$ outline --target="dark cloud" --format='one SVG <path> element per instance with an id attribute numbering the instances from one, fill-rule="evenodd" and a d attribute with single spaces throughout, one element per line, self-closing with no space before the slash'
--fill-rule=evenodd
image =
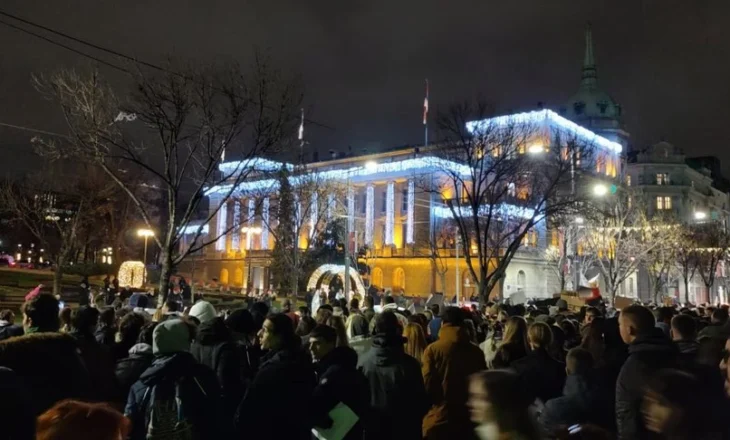
<path id="1" fill-rule="evenodd" d="M 725 0 L 516 0 L 505 1 L 381 0 L 175 0 L 68 0 L 62 1 L 4 0 L 1 9 L 145 59 L 159 63 L 169 54 L 209 60 L 220 56 L 244 61 L 254 47 L 267 48 L 282 68 L 302 75 L 306 85 L 306 104 L 311 117 L 336 129 L 307 128 L 313 147 L 323 151 L 370 145 L 395 145 L 422 142 L 421 109 L 424 77 L 431 79 L 432 109 L 479 93 L 493 101 L 503 110 L 531 108 L 540 100 L 557 109 L 578 87 L 585 23 L 592 21 L 601 86 L 624 106 L 625 122 L 638 147 L 663 137 L 696 154 L 719 154 L 730 166 L 730 153 L 724 145 L 725 121 L 729 119 L 730 33 L 726 25 L 730 14 L 730 3 Z M 60 129 L 61 125 L 51 108 L 30 88 L 29 75 L 63 65 L 88 65 L 88 60 L 0 25 L 0 38 L 4 48 L 0 63 L 0 121 L 46 129 Z M 0 127 L 1 144 L 8 150 L 27 150 L 27 135 Z"/>

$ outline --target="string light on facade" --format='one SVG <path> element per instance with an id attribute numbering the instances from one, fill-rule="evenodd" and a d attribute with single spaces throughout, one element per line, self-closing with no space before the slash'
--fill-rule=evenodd
<path id="1" fill-rule="evenodd" d="M 503 215 L 509 217 L 517 217 L 527 219 L 532 219 L 536 214 L 534 209 L 507 204 L 502 204 L 492 210 L 491 215 L 488 206 L 483 206 L 480 210 L 480 215 L 496 217 Z M 438 206 L 433 208 L 433 215 L 437 218 L 451 219 L 453 216 L 451 209 L 448 207 Z M 460 217 L 468 217 L 472 215 L 472 209 L 468 206 L 460 206 L 453 208 L 456 210 Z"/>
<path id="2" fill-rule="evenodd" d="M 218 237 L 216 243 L 216 251 L 224 251 L 226 243 L 227 219 L 227 205 L 224 200 L 221 205 L 217 215 L 217 233 Z"/>
<path id="3" fill-rule="evenodd" d="M 233 232 L 232 236 L 231 245 L 232 249 L 237 251 L 240 250 L 240 227 L 241 205 L 240 200 L 235 200 L 233 207 Z"/>
<path id="4" fill-rule="evenodd" d="M 368 184 L 366 190 L 366 221 L 365 240 L 367 245 L 372 245 L 373 241 L 374 219 L 374 188 L 372 184 Z"/>
<path id="5" fill-rule="evenodd" d="M 263 201 L 262 208 L 263 227 L 261 235 L 261 249 L 268 250 L 269 234 L 270 206 L 270 201 L 269 197 L 265 197 Z"/>
<path id="6" fill-rule="evenodd" d="M 248 198 L 248 207 L 247 213 L 248 217 L 247 220 L 247 224 L 250 231 L 253 227 L 254 223 L 255 211 L 255 200 L 252 198 Z M 252 234 L 248 233 L 247 236 L 247 249 L 251 249 L 253 244 L 252 238 Z"/>
<path id="7" fill-rule="evenodd" d="M 354 190 L 350 185 L 347 189 L 347 205 L 348 227 L 350 231 L 354 231 L 355 227 L 354 226 L 354 221 L 355 199 Z"/>
<path id="8" fill-rule="evenodd" d="M 392 245 L 394 242 L 393 238 L 394 220 L 394 185 L 395 185 L 393 181 L 389 181 L 387 184 L 386 197 L 386 217 L 385 240 L 386 245 Z"/>
<path id="9" fill-rule="evenodd" d="M 314 192 L 311 196 L 311 209 L 309 223 L 309 234 L 311 240 L 314 236 L 317 224 L 318 218 L 318 193 Z"/>
<path id="10" fill-rule="evenodd" d="M 284 167 L 290 171 L 293 169 L 293 165 L 264 158 L 256 157 L 243 161 L 234 161 L 221 163 L 218 167 L 221 172 L 228 174 L 239 174 L 244 170 L 251 170 L 265 172 L 277 171 Z"/>
<path id="11" fill-rule="evenodd" d="M 410 244 L 414 243 L 414 219 L 415 197 L 415 183 L 412 179 L 408 181 L 407 202 L 407 221 L 406 242 Z"/>
<path id="12" fill-rule="evenodd" d="M 195 224 L 188 224 L 180 229 L 182 235 L 189 235 L 196 234 L 200 228 L 200 234 L 209 234 L 209 227 L 207 224 L 203 225 Z"/>

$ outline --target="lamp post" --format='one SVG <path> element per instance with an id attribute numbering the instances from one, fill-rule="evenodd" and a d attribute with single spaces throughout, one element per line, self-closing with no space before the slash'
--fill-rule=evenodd
<path id="1" fill-rule="evenodd" d="M 144 262 L 143 279 L 146 284 L 146 276 L 147 254 L 147 248 L 148 238 L 154 236 L 154 231 L 150 229 L 137 229 L 137 235 L 144 238 L 144 245 L 143 264 Z"/>
<path id="2" fill-rule="evenodd" d="M 248 288 L 248 284 L 252 285 L 251 276 L 251 259 L 250 255 L 251 241 L 252 243 L 251 237 L 262 233 L 262 228 L 255 226 L 246 226 L 241 228 L 241 232 L 246 233 L 246 246 L 247 272 L 246 287 Z"/>

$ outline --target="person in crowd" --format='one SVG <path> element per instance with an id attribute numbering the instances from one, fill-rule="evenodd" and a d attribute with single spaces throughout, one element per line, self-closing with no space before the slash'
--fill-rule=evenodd
<path id="1" fill-rule="evenodd" d="M 349 343 L 345 326 L 345 322 L 342 316 L 337 316 L 333 314 L 326 318 L 321 324 L 327 325 L 335 329 L 337 336 L 337 346 L 340 347 L 349 346 Z"/>
<path id="2" fill-rule="evenodd" d="M 282 308 L 282 313 L 285 313 L 291 319 L 294 324 L 294 328 L 296 329 L 300 320 L 300 316 L 294 311 L 293 304 L 291 299 L 288 298 L 283 301 Z"/>
<path id="3" fill-rule="evenodd" d="M 583 337 L 580 343 L 580 347 L 588 351 L 592 356 L 596 367 L 604 365 L 604 355 L 606 348 L 606 344 L 604 340 L 604 319 L 600 317 L 596 317 L 583 327 L 582 332 Z"/>
<path id="4" fill-rule="evenodd" d="M 352 313 L 348 318 L 346 325 L 348 327 L 346 328 L 349 346 L 355 350 L 360 358 L 362 356 L 372 347 L 372 339 L 370 336 L 369 323 L 362 313 Z"/>
<path id="5" fill-rule="evenodd" d="M 115 362 L 128 356 L 130 349 L 139 342 L 139 337 L 143 327 L 147 324 L 147 318 L 139 313 L 133 312 L 125 315 L 121 320 L 119 326 L 119 342 L 116 342 L 112 348 L 112 356 Z"/>
<path id="6" fill-rule="evenodd" d="M 562 299 L 558 299 L 556 302 L 555 306 L 557 309 L 557 314 L 560 315 L 570 315 L 571 313 L 569 310 L 568 304 L 566 300 Z"/>
<path id="7" fill-rule="evenodd" d="M 643 396 L 641 408 L 641 414 L 645 430 L 653 434 L 652 438 L 667 439 L 716 439 L 727 438 L 726 413 L 722 414 L 723 420 L 717 419 L 717 413 L 713 410 L 713 402 L 700 399 L 697 392 L 701 385 L 697 378 L 689 373 L 679 370 L 665 369 L 655 373 L 643 389 Z"/>
<path id="8" fill-rule="evenodd" d="M 225 413 L 228 418 L 232 418 L 244 392 L 244 386 L 241 375 L 241 365 L 240 352 L 234 342 L 230 331 L 221 317 L 217 317 L 213 306 L 206 302 L 199 302 L 193 306 L 189 316 L 197 318 L 199 322 L 197 333 L 195 340 L 191 345 L 190 351 L 196 361 L 212 369 L 216 374 L 222 393 L 222 402 Z"/>
<path id="9" fill-rule="evenodd" d="M 316 380 L 309 355 L 302 348 L 301 340 L 295 335 L 292 320 L 283 313 L 268 315 L 258 335 L 262 349 L 269 352 L 261 359 L 259 370 L 239 406 L 235 419 L 235 424 L 242 437 L 251 438 L 276 438 L 298 440 L 310 440 L 311 434 L 312 422 L 306 409 L 310 408 L 309 402 L 316 384 Z M 287 415 L 284 424 L 281 415 Z"/>
<path id="10" fill-rule="evenodd" d="M 695 321 L 691 316 L 684 314 L 680 314 L 673 317 L 671 321 L 671 330 L 670 332 L 671 338 L 678 351 L 678 364 L 682 366 L 694 364 L 699 350 L 699 344 L 696 340 L 697 336 L 696 325 Z"/>
<path id="11" fill-rule="evenodd" d="M 565 340 L 564 344 L 562 348 L 562 352 L 565 353 L 571 349 L 578 346 L 581 342 L 578 330 L 571 320 L 566 319 L 558 325 L 562 330 L 565 336 Z"/>
<path id="12" fill-rule="evenodd" d="M 22 307 L 25 336 L 0 341 L 0 365 L 14 371 L 18 378 L 24 385 L 31 400 L 31 405 L 34 413 L 39 415 L 58 401 L 69 398 L 77 398 L 84 399 L 92 397 L 92 391 L 86 368 L 78 353 L 77 345 L 71 336 L 59 332 L 58 300 L 51 294 L 39 294 L 24 303 Z"/>
<path id="13" fill-rule="evenodd" d="M 124 413 L 132 422 L 132 431 L 129 440 L 141 440 L 159 437 L 170 438 L 188 438 L 196 440 L 223 438 L 227 424 L 220 418 L 221 412 L 220 392 L 215 373 L 205 366 L 197 363 L 189 351 L 191 338 L 190 325 L 180 319 L 169 319 L 158 324 L 153 330 L 153 363 L 143 373 L 130 390 Z"/>
<path id="14" fill-rule="evenodd" d="M 417 360 L 421 365 L 423 361 L 423 355 L 427 345 L 423 328 L 420 324 L 410 322 L 406 327 L 403 335 L 406 340 L 404 347 L 405 352 Z"/>
<path id="15" fill-rule="evenodd" d="M 708 338 L 718 340 L 726 340 L 730 335 L 730 326 L 728 323 L 728 309 L 721 307 L 712 311 L 710 322 L 710 324 L 700 331 L 697 337 L 699 339 L 703 339 Z"/>
<path id="16" fill-rule="evenodd" d="M 133 384 L 138 381 L 141 375 L 152 363 L 154 358 L 153 353 L 153 332 L 158 323 L 151 322 L 144 325 L 139 331 L 136 343 L 128 349 L 128 355 L 116 361 L 115 374 L 119 386 L 120 394 L 125 401 Z"/>
<path id="17" fill-rule="evenodd" d="M 71 319 L 72 309 L 67 306 L 61 309 L 59 313 L 60 327 L 60 331 L 63 333 L 71 333 Z"/>
<path id="18" fill-rule="evenodd" d="M 312 316 L 306 315 L 302 315 L 300 318 L 299 323 L 296 328 L 295 333 L 299 336 L 303 338 L 309 334 L 317 324 Z"/>
<path id="19" fill-rule="evenodd" d="M 420 367 L 418 361 L 405 353 L 403 346 L 404 342 L 398 320 L 393 311 L 386 311 L 375 316 L 374 335 L 372 339 L 372 348 L 359 359 L 358 368 L 368 381 L 370 392 L 370 414 L 366 424 L 364 438 L 368 440 L 422 440 L 422 420 L 428 408 L 428 402 Z"/>
<path id="20" fill-rule="evenodd" d="M 366 319 L 369 324 L 372 321 L 375 315 L 374 307 L 375 303 L 373 297 L 368 295 L 363 298 L 363 303 L 362 314 Z"/>
<path id="21" fill-rule="evenodd" d="M 36 440 L 118 440 L 127 438 L 132 428 L 130 420 L 106 403 L 89 403 L 73 400 L 65 400 L 58 403 L 38 417 Z"/>
<path id="22" fill-rule="evenodd" d="M 548 351 L 552 341 L 552 327 L 543 322 L 536 322 L 528 328 L 528 342 L 531 350 L 527 356 L 512 363 L 512 367 L 517 373 L 533 399 L 538 399 L 543 403 L 560 396 L 565 382 L 565 365 L 551 357 Z"/>
<path id="23" fill-rule="evenodd" d="M 361 440 L 363 433 L 363 425 L 361 421 L 366 414 L 369 400 L 369 391 L 363 375 L 356 369 L 358 357 L 356 352 L 350 347 L 336 346 L 337 334 L 334 328 L 323 325 L 317 325 L 309 336 L 310 351 L 315 362 L 315 371 L 317 375 L 317 384 L 314 390 L 312 401 L 312 415 L 315 426 L 327 429 L 332 427 L 333 421 L 329 416 L 330 411 L 341 402 L 350 408 L 359 418 L 358 422 L 350 429 L 344 439 L 349 440 Z"/>
<path id="24" fill-rule="evenodd" d="M 658 307 L 654 310 L 654 314 L 656 323 L 656 327 L 662 330 L 663 334 L 668 338 L 670 337 L 671 321 L 675 311 L 673 307 Z"/>
<path id="25" fill-rule="evenodd" d="M 430 336 L 433 341 L 437 340 L 439 337 L 439 333 L 442 323 L 440 312 L 440 306 L 437 304 L 432 304 L 430 307 L 433 317 L 430 322 L 429 325 Z"/>
<path id="26" fill-rule="evenodd" d="M 360 300 L 356 297 L 354 297 L 350 300 L 348 308 L 350 314 L 357 313 L 361 313 L 360 308 Z"/>
<path id="27" fill-rule="evenodd" d="M 94 333 L 98 324 L 99 312 L 95 307 L 83 306 L 72 311 L 70 335 L 75 339 L 80 353 L 92 384 L 95 398 L 101 401 L 110 401 L 118 396 L 118 389 L 114 372 L 114 363 L 109 349 L 97 342 Z"/>
<path id="28" fill-rule="evenodd" d="M 239 353 L 240 369 L 240 377 L 245 387 L 252 381 L 259 367 L 260 359 L 262 355 L 261 348 L 257 340 L 257 334 L 260 329 L 256 328 L 252 314 L 247 309 L 237 309 L 230 313 L 225 322 L 226 326 L 230 329 L 232 338 Z M 303 318 L 300 324 L 305 321 Z"/>
<path id="29" fill-rule="evenodd" d="M 85 306 L 90 304 L 90 289 L 91 287 L 88 278 L 88 276 L 84 275 L 79 285 L 78 300 L 79 306 Z"/>
<path id="30" fill-rule="evenodd" d="M 628 357 L 622 367 L 616 382 L 615 407 L 618 438 L 624 440 L 643 438 L 645 434 L 641 421 L 640 412 L 642 393 L 642 388 L 652 376 L 656 372 L 663 368 L 672 367 L 676 359 L 675 349 L 664 335 L 662 331 L 656 328 L 654 316 L 650 310 L 640 305 L 633 305 L 623 309 L 619 317 L 619 327 L 621 338 L 628 346 Z"/>
<path id="31" fill-rule="evenodd" d="M 2 434 L 0 434 L 0 438 L 11 440 L 31 440 L 35 439 L 35 428 L 37 415 L 34 410 L 29 390 L 25 387 L 18 375 L 11 369 L 0 366 L 0 395 L 2 395 L 2 399 L 0 399 L 0 426 L 2 426 Z"/>
<path id="32" fill-rule="evenodd" d="M 484 356 L 478 346 L 472 344 L 464 327 L 464 311 L 456 307 L 447 307 L 442 316 L 442 323 L 438 340 L 427 347 L 424 353 L 422 370 L 426 389 L 432 406 L 423 421 L 423 434 L 425 439 L 468 438 L 473 432 L 466 403 L 468 396 L 468 376 L 486 368 Z"/>
<path id="33" fill-rule="evenodd" d="M 470 410 L 470 421 L 475 424 L 475 433 L 480 440 L 537 440 L 541 438 L 538 428 L 529 411 L 531 400 L 521 387 L 520 379 L 514 372 L 507 370 L 491 370 L 473 374 L 469 379 L 469 387 L 468 406 Z"/>
<path id="34" fill-rule="evenodd" d="M 466 332 L 471 343 L 478 346 L 478 341 L 477 330 L 473 320 L 471 319 L 464 319 L 463 327 Z M 470 312 L 465 312 L 468 313 Z"/>
<path id="35" fill-rule="evenodd" d="M 582 324 L 583 327 L 590 325 L 592 321 L 598 318 L 602 318 L 602 314 L 598 308 L 592 306 L 586 307 L 584 318 Z"/>
<path id="36" fill-rule="evenodd" d="M 599 376 L 594 368 L 594 360 L 591 352 L 579 347 L 570 350 L 566 357 L 566 370 L 567 376 L 562 396 L 547 401 L 541 415 L 540 420 L 544 433 L 555 434 L 559 427 L 577 424 L 591 424 L 607 429 L 613 429 L 613 406 L 612 389 Z"/>
<path id="37" fill-rule="evenodd" d="M 112 350 L 115 343 L 117 329 L 116 326 L 116 314 L 114 308 L 110 307 L 105 307 L 101 312 L 99 316 L 99 323 L 94 335 L 98 343 L 106 347 L 110 350 Z"/>
<path id="38" fill-rule="evenodd" d="M 0 341 L 16 336 L 21 336 L 24 334 L 22 326 L 15 324 L 15 315 L 9 308 L 4 310 L 0 311 Z"/>
<path id="39" fill-rule="evenodd" d="M 514 362 L 527 356 L 529 352 L 529 346 L 527 334 L 527 322 L 522 316 L 514 316 L 507 319 L 505 326 L 501 344 L 498 347 L 491 364 L 489 368 L 506 368 L 511 366 Z"/>

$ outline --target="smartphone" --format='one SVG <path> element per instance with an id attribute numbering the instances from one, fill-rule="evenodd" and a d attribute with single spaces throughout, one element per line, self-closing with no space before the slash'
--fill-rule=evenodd
<path id="1" fill-rule="evenodd" d="M 65 302 L 63 301 L 59 301 L 59 310 L 62 310 L 65 306 Z"/>
<path id="2" fill-rule="evenodd" d="M 582 427 L 580 424 L 576 424 L 569 427 L 568 428 L 568 434 L 570 435 L 574 435 L 581 432 L 582 431 Z"/>

